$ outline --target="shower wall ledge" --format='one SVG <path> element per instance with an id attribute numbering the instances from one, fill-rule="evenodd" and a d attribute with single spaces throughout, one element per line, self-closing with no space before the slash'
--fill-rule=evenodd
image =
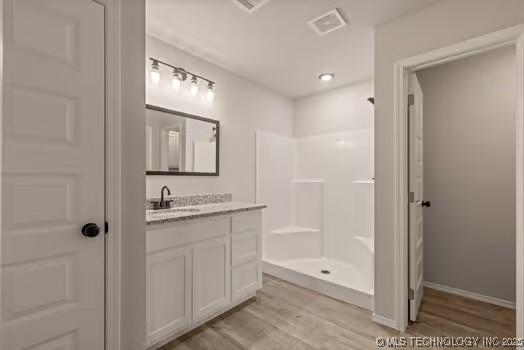
<path id="1" fill-rule="evenodd" d="M 374 180 L 355 180 L 357 181 L 353 181 L 353 184 L 374 184 Z"/>
<path id="2" fill-rule="evenodd" d="M 271 231 L 271 234 L 279 234 L 283 235 L 287 234 L 306 233 L 318 233 L 322 232 L 318 229 L 291 225 L 282 228 L 276 229 Z"/>

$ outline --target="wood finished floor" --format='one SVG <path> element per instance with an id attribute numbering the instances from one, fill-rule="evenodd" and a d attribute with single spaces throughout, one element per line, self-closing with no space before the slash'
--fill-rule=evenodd
<path id="1" fill-rule="evenodd" d="M 161 350 L 235 350 L 239 349 L 268 350 L 280 350 L 317 349 L 321 350 L 364 349 L 377 349 L 375 337 L 412 336 L 486 336 L 513 337 L 515 326 L 515 311 L 496 306 L 429 289 L 425 289 L 425 295 L 418 321 L 403 334 L 377 324 L 371 320 L 372 313 L 367 310 L 336 300 L 286 282 L 265 274 L 263 287 L 256 297 L 161 348 Z"/>

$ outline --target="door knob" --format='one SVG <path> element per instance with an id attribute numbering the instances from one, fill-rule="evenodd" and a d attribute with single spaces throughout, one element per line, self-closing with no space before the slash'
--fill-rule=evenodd
<path id="1" fill-rule="evenodd" d="M 98 236 L 99 232 L 100 234 L 100 229 L 98 225 L 94 223 L 87 223 L 89 224 L 85 224 L 82 228 L 81 231 L 84 236 L 93 238 L 94 237 Z"/>
<path id="2" fill-rule="evenodd" d="M 429 207 L 427 208 L 431 207 L 431 203 L 432 202 L 428 201 L 423 200 L 421 203 L 422 207 Z"/>

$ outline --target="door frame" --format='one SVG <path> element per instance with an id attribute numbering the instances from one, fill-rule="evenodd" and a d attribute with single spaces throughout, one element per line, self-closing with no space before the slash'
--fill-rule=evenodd
<path id="1" fill-rule="evenodd" d="M 121 318 L 121 167 L 121 62 L 121 0 L 89 0 L 104 6 L 105 38 L 105 164 L 105 210 L 106 220 L 109 224 L 109 232 L 105 236 L 105 316 L 105 350 L 120 350 Z M 0 145 L 2 145 L 3 105 L 3 42 L 4 33 L 2 25 L 0 28 Z M 3 15 L 4 0 L 0 0 L 0 19 Z M 0 174 L 1 172 L 1 155 L 0 151 Z M 0 239 L 2 233 L 0 227 Z"/>
<path id="2" fill-rule="evenodd" d="M 91 0 L 105 7 L 105 179 L 105 195 L 106 221 L 109 229 L 105 237 L 105 350 L 121 350 L 121 344 L 121 257 L 121 165 L 121 43 L 121 0 Z"/>
<path id="3" fill-rule="evenodd" d="M 407 126 L 409 73 L 421 69 L 463 58 L 504 46 L 514 46 L 516 50 L 516 61 L 517 77 L 515 114 L 516 136 L 516 311 L 516 337 L 524 337 L 524 24 L 522 24 L 485 35 L 401 60 L 395 63 L 395 75 L 394 96 L 395 102 L 394 115 L 395 193 L 394 212 L 395 222 L 394 226 L 395 274 L 394 290 L 395 294 L 395 311 L 394 328 L 403 331 L 407 328 L 409 319 L 408 310 L 408 221 L 408 139 Z"/>

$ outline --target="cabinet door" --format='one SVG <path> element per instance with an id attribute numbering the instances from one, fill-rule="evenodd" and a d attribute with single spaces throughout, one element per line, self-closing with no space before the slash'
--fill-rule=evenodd
<path id="1" fill-rule="evenodd" d="M 231 304 L 230 264 L 230 237 L 228 236 L 202 242 L 195 245 L 193 252 L 193 279 L 194 291 L 193 308 L 194 320 L 198 321 L 210 316 Z"/>
<path id="2" fill-rule="evenodd" d="M 262 264 L 260 260 L 255 260 L 244 264 L 236 266 L 232 268 L 232 299 L 236 302 L 254 293 L 261 288 L 262 282 Z"/>
<path id="3" fill-rule="evenodd" d="M 236 266 L 250 261 L 259 259 L 261 256 L 261 234 L 257 231 L 241 234 L 232 236 L 232 266 Z"/>
<path id="4" fill-rule="evenodd" d="M 148 254 L 147 259 L 147 344 L 151 345 L 165 337 L 176 332 L 191 322 L 191 302 L 192 272 L 191 248 L 183 248 L 181 249 L 174 249 Z"/>

